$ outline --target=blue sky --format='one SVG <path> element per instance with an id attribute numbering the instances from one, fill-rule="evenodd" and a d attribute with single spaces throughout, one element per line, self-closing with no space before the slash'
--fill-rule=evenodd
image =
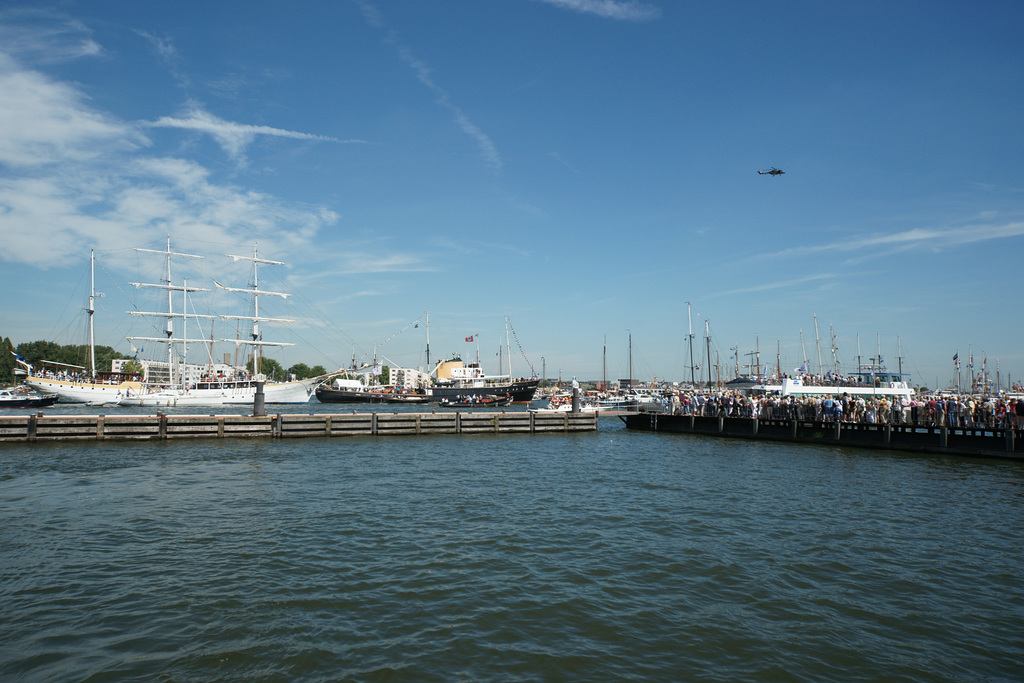
<path id="1" fill-rule="evenodd" d="M 132 247 L 160 248 L 169 233 L 176 249 L 209 257 L 174 273 L 197 285 L 213 277 L 244 285 L 245 274 L 223 254 L 260 252 L 289 265 L 263 270 L 260 281 L 297 295 L 266 306 L 296 323 L 263 335 L 298 344 L 274 355 L 281 361 L 336 366 L 378 352 L 399 365 L 425 364 L 423 312 L 429 311 L 431 358 L 478 354 L 495 372 L 507 313 L 513 324 L 513 373 L 591 378 L 627 376 L 630 336 L 635 378 L 688 379 L 687 329 L 692 323 L 699 356 L 706 356 L 705 323 L 719 363 L 733 366 L 759 345 L 763 361 L 795 369 L 805 353 L 816 368 L 815 317 L 825 366 L 831 365 L 829 329 L 836 334 L 842 370 L 877 354 L 913 373 L 915 384 L 949 383 L 954 352 L 1018 380 L 1024 377 L 1021 258 L 1024 254 L 1024 4 L 1014 2 L 715 3 L 595 0 L 504 0 L 158 3 L 93 1 L 0 4 L 0 256 L 8 295 L 0 304 L 0 333 L 18 342 L 45 339 L 79 344 L 90 248 L 96 248 L 101 309 L 96 318 L 98 341 L 129 351 L 123 334 L 145 334 L 144 321 L 124 313 L 144 295 L 125 283 L 158 276 L 157 261 Z M 214 291 L 202 306 L 235 305 Z M 787 171 L 777 178 L 756 173 L 772 166 Z"/>

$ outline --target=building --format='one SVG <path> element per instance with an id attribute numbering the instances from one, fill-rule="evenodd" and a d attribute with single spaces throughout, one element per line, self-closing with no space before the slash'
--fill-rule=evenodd
<path id="1" fill-rule="evenodd" d="M 427 386 L 429 382 L 429 375 L 421 371 L 407 368 L 390 368 L 389 384 L 401 390 L 413 390 L 423 388 Z"/>

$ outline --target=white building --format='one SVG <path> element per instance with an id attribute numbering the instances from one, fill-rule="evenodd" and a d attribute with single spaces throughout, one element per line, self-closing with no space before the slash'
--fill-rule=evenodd
<path id="1" fill-rule="evenodd" d="M 185 364 L 184 371 L 186 384 L 194 384 L 208 376 L 229 378 L 245 373 L 244 368 L 236 368 L 226 363 L 202 364 Z M 143 369 L 143 382 L 155 384 L 172 384 L 168 369 L 167 361 L 158 361 L 139 359 L 139 363 Z M 112 371 L 116 373 L 123 371 L 124 365 L 133 359 L 112 359 Z M 181 370 L 179 364 L 175 363 L 174 368 L 175 384 L 179 379 Z"/>
<path id="2" fill-rule="evenodd" d="M 425 373 L 419 370 L 403 368 L 390 368 L 389 384 L 399 389 L 408 389 L 412 390 L 425 387 L 429 384 L 429 376 Z"/>

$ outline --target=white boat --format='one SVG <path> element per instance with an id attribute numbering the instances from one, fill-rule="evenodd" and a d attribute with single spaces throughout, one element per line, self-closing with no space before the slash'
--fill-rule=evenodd
<path id="1" fill-rule="evenodd" d="M 880 396 L 896 397 L 909 399 L 915 392 L 900 373 L 890 373 L 882 370 L 869 373 L 855 373 L 845 381 L 818 384 L 808 383 L 801 379 L 793 378 L 784 378 L 781 384 L 764 384 L 757 386 L 757 390 L 769 393 L 776 393 L 782 396 L 840 396 L 844 394 L 863 397 Z"/>
<path id="2" fill-rule="evenodd" d="M 0 389 L 0 408 L 26 408 L 47 407 L 53 405 L 58 399 L 57 395 L 47 394 L 43 394 L 33 391 L 26 390 L 23 386 L 12 389 Z"/>
<path id="3" fill-rule="evenodd" d="M 541 414 L 553 414 L 572 413 L 572 407 L 571 403 L 565 403 L 549 404 L 545 407 L 537 408 L 528 408 L 529 412 Z M 592 413 L 609 412 L 613 409 L 603 408 L 597 405 L 580 403 L 579 413 Z"/>
<path id="4" fill-rule="evenodd" d="M 252 303 L 251 315 L 200 315 L 185 312 L 188 308 L 183 304 L 179 313 L 174 310 L 173 295 L 180 292 L 185 303 L 190 293 L 209 290 L 189 286 L 185 280 L 181 285 L 173 284 L 171 278 L 171 257 L 199 259 L 203 256 L 172 252 L 169 237 L 165 251 L 142 249 L 136 251 L 160 254 L 166 258 L 165 277 L 160 284 L 132 283 L 136 288 L 156 288 L 167 292 L 167 310 L 159 312 L 129 311 L 133 315 L 166 319 L 166 334 L 160 337 L 126 337 L 131 341 L 166 344 L 168 374 L 173 375 L 176 367 L 178 376 L 159 382 L 130 379 L 122 373 L 106 373 L 106 377 L 95 371 L 95 361 L 85 381 L 85 368 L 76 368 L 82 372 L 54 371 L 34 372 L 32 367 L 19 360 L 29 370 L 25 383 L 39 390 L 59 394 L 61 402 L 154 406 L 183 405 L 212 407 L 230 404 L 253 404 L 258 383 L 262 382 L 265 404 L 308 403 L 316 387 L 327 375 L 295 381 L 278 382 L 268 381 L 259 373 L 262 349 L 268 346 L 290 346 L 294 344 L 263 340 L 258 326 L 262 322 L 288 323 L 292 320 L 260 316 L 259 296 L 275 296 L 286 298 L 290 294 L 259 289 L 258 268 L 259 264 L 284 265 L 280 262 L 259 258 L 255 245 L 252 256 L 227 255 L 235 261 L 252 262 L 252 285 L 244 288 L 228 287 L 214 280 L 217 288 L 246 295 Z M 254 348 L 254 374 L 234 377 L 187 378 L 184 361 L 189 344 L 210 345 L 215 341 Z M 189 339 L 186 333 L 189 319 L 204 318 L 242 320 L 252 324 L 249 339 Z M 90 348 L 94 347 L 92 317 L 94 313 L 93 301 L 95 288 L 94 279 L 89 304 Z M 175 335 L 174 320 L 181 320 L 182 330 L 180 337 Z"/>
<path id="5" fill-rule="evenodd" d="M 117 405 L 135 407 L 215 407 L 225 405 L 224 395 L 219 397 L 206 394 L 197 395 L 190 392 L 183 392 L 176 390 L 165 390 L 161 391 L 154 391 L 122 398 Z"/>
<path id="6" fill-rule="evenodd" d="M 624 394 L 614 394 L 599 399 L 597 403 L 598 407 L 603 410 L 630 411 L 637 411 L 643 409 L 648 409 L 656 407 L 660 409 L 661 405 L 661 399 L 651 394 L 634 389 L 628 389 Z"/>

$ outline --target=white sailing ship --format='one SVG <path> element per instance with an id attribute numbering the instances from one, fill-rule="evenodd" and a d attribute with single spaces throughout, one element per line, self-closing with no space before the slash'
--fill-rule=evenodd
<path id="1" fill-rule="evenodd" d="M 31 368 L 25 382 L 38 389 L 59 394 L 61 402 L 108 403 L 126 406 L 183 406 L 214 407 L 224 405 L 253 403 L 258 383 L 263 383 L 265 404 L 308 403 L 317 385 L 328 375 L 294 381 L 269 381 L 260 373 L 263 348 L 293 346 L 286 342 L 263 341 L 259 323 L 291 323 L 290 319 L 260 316 L 260 296 L 289 297 L 288 293 L 260 290 L 257 270 L 260 265 L 283 265 L 282 262 L 261 258 L 255 245 L 252 256 L 227 255 L 235 261 L 249 261 L 252 265 L 251 285 L 244 288 L 228 287 L 214 280 L 217 288 L 242 294 L 251 301 L 252 315 L 201 315 L 188 312 L 188 298 L 191 293 L 210 290 L 191 286 L 184 279 L 181 285 L 173 284 L 171 274 L 172 257 L 198 259 L 202 256 L 172 252 L 169 237 L 165 251 L 142 249 L 136 251 L 160 254 L 165 257 L 165 279 L 158 284 L 132 283 L 136 288 L 152 288 L 167 291 L 167 310 L 158 312 L 130 311 L 133 315 L 166 319 L 165 336 L 127 337 L 132 342 L 167 344 L 167 382 L 126 380 L 123 376 L 98 379 L 94 367 L 88 381 L 79 381 L 53 373 L 33 373 Z M 212 374 L 198 377 L 188 376 L 185 360 L 189 344 L 209 347 L 212 361 L 212 342 L 232 343 L 238 349 L 243 346 L 253 348 L 253 373 Z M 188 321 L 214 318 L 251 322 L 251 330 L 247 339 L 188 339 Z M 88 310 L 90 318 L 90 347 L 94 346 L 92 328 L 94 285 Z M 174 310 L 175 293 L 182 295 L 181 311 Z M 176 337 L 174 321 L 181 321 L 181 335 Z"/>

